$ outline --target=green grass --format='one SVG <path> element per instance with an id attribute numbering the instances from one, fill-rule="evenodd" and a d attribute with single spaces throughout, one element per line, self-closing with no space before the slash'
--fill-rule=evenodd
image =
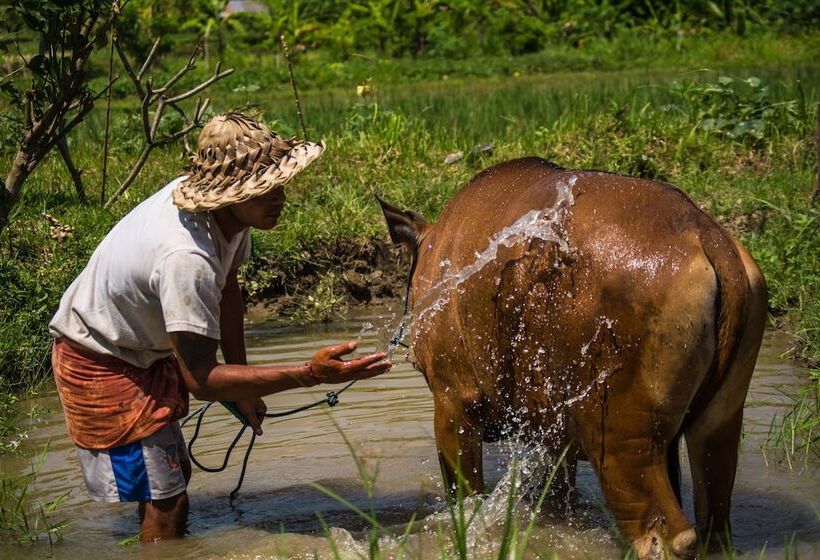
<path id="1" fill-rule="evenodd" d="M 70 490 L 45 502 L 33 498 L 30 493 L 48 450 L 48 444 L 37 460 L 32 462 L 30 472 L 22 475 L 4 475 L 0 481 L 0 540 L 9 539 L 20 544 L 33 544 L 45 539 L 50 545 L 62 540 L 62 532 L 68 524 L 68 521 L 55 518 L 55 511 L 69 495 Z"/>
<path id="2" fill-rule="evenodd" d="M 739 233 L 761 263 L 771 286 L 773 308 L 780 312 L 793 310 L 794 330 L 803 332 L 813 348 L 817 348 L 816 333 L 809 325 L 817 316 L 815 298 L 809 297 L 820 276 L 810 248 L 817 240 L 817 210 L 805 204 L 813 179 L 813 105 L 818 100 L 817 68 L 808 63 L 787 69 L 776 65 L 767 73 L 756 74 L 769 89 L 763 101 L 750 100 L 740 109 L 780 107 L 762 120 L 762 136 L 728 137 L 724 131 L 703 128 L 701 114 L 706 86 L 683 82 L 717 84 L 718 74 L 690 72 L 665 74 L 645 79 L 636 76 L 586 73 L 454 84 L 430 83 L 408 88 L 380 86 L 373 98 L 360 99 L 349 93 L 306 102 L 307 117 L 315 136 L 327 138 L 329 148 L 323 159 L 293 184 L 281 223 L 272 233 L 255 233 L 254 261 L 247 276 L 264 275 L 266 264 L 298 264 L 304 250 L 338 239 L 386 236 L 373 196 L 377 192 L 396 205 L 412 208 L 433 219 L 456 190 L 481 168 L 505 159 L 530 154 L 542 155 L 568 167 L 603 169 L 678 183 L 714 214 L 727 221 L 740 220 Z M 52 155 L 28 181 L 12 225 L 0 243 L 0 277 L 3 283 L 0 370 L 13 381 L 28 384 L 42 378 L 48 370 L 45 327 L 64 288 L 84 265 L 94 246 L 115 221 L 138 202 L 179 173 L 185 163 L 179 146 L 154 153 L 136 183 L 110 210 L 78 204 L 60 160 Z M 96 198 L 99 176 L 101 115 L 97 112 L 70 142 L 92 198 Z M 121 109 L 116 112 L 110 169 L 113 182 L 124 177 L 139 148 L 137 124 Z M 289 100 L 279 100 L 262 116 L 286 134 L 297 129 Z M 492 144 L 493 155 L 465 159 L 454 165 L 444 165 L 445 155 L 458 151 L 466 153 L 477 144 Z M 68 239 L 52 239 L 44 210 L 74 230 Z M 758 211 L 767 217 L 762 228 L 746 228 L 744 218 Z M 220 100 L 217 110 L 230 107 Z M 269 104 L 260 94 L 258 104 Z"/>
<path id="3" fill-rule="evenodd" d="M 773 458 L 780 461 L 791 469 L 802 470 L 820 461 L 820 370 L 812 369 L 809 374 L 809 383 L 801 389 L 798 395 L 790 397 L 793 402 L 789 410 L 780 416 L 775 416 L 772 421 L 765 451 L 767 458 L 769 452 L 775 454 Z"/>
<path id="4" fill-rule="evenodd" d="M 584 71 L 597 72 L 631 71 L 644 76 L 676 69 L 694 69 L 707 68 L 735 72 L 740 69 L 754 73 L 758 67 L 769 67 L 768 61 L 777 61 L 786 68 L 805 62 L 820 53 L 820 36 L 811 32 L 783 33 L 762 32 L 744 38 L 731 33 L 701 32 L 678 34 L 643 29 L 624 31 L 607 38 L 591 37 L 580 46 L 559 43 L 545 44 L 542 51 L 518 56 L 473 54 L 467 57 L 450 57 L 394 58 L 367 52 L 358 52 L 345 58 L 329 50 L 311 50 L 295 58 L 298 83 L 305 91 L 312 90 L 320 97 L 339 94 L 331 90 L 339 88 L 352 92 L 356 85 L 370 79 L 377 85 L 436 81 L 470 83 L 477 79 L 505 80 L 516 77 Z M 232 103 L 258 103 L 261 97 L 290 94 L 287 66 L 277 47 L 228 50 L 222 66 L 238 68 L 235 75 L 214 85 L 211 91 Z M 156 66 L 157 82 L 176 71 L 187 54 L 180 50 L 161 56 Z M 107 53 L 100 52 L 92 67 L 93 83 L 100 88 L 107 83 Z M 134 94 L 127 79 L 121 79 L 114 87 L 114 96 L 121 99 Z M 191 75 L 205 79 L 210 73 L 209 64 L 202 60 Z M 190 37 L 190 46 L 196 42 Z"/>

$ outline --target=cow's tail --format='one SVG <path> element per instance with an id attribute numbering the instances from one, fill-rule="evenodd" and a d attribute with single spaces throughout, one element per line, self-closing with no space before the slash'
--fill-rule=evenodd
<path id="1" fill-rule="evenodd" d="M 715 303 L 716 329 L 716 352 L 711 366 L 703 383 L 694 396 L 680 430 L 670 443 L 667 455 L 670 481 L 680 502 L 680 470 L 678 449 L 680 440 L 690 420 L 697 418 L 711 401 L 732 369 L 739 350 L 749 313 L 749 304 L 751 288 L 743 261 L 729 234 L 713 223 L 708 223 L 702 230 L 700 238 L 703 250 L 715 273 L 717 284 L 717 290 Z"/>
<path id="2" fill-rule="evenodd" d="M 728 374 L 734 363 L 748 319 L 751 290 L 745 267 L 738 251 L 729 235 L 721 229 L 713 226 L 705 230 L 701 237 L 704 251 L 715 272 L 718 285 L 716 308 L 717 323 L 716 327 L 717 343 L 716 355 L 712 370 L 706 380 L 707 390 L 709 385 L 714 385 L 713 390 L 720 386 Z M 714 393 L 708 391 L 703 397 L 710 401 Z"/>
<path id="3" fill-rule="evenodd" d="M 704 215 L 707 224 L 702 228 L 700 237 L 703 250 L 715 273 L 717 284 L 717 291 L 715 300 L 716 332 L 716 352 L 711 366 L 702 384 L 696 392 L 679 431 L 678 437 L 684 432 L 690 421 L 698 417 L 711 401 L 731 371 L 740 347 L 749 315 L 749 305 L 751 290 L 749 279 L 742 259 L 730 235 Z"/>

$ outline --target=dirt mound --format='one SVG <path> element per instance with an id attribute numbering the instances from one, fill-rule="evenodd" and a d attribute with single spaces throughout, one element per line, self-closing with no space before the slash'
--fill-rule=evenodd
<path id="1" fill-rule="evenodd" d="M 403 297 L 408 266 L 407 259 L 399 248 L 378 238 L 365 239 L 343 238 L 330 243 L 317 244 L 302 251 L 298 259 L 283 263 L 272 257 L 255 257 L 241 270 L 239 279 L 250 314 L 259 316 L 292 315 L 292 310 L 303 307 L 308 298 L 313 301 L 318 297 L 330 298 L 341 305 L 380 304 L 385 300 Z"/>

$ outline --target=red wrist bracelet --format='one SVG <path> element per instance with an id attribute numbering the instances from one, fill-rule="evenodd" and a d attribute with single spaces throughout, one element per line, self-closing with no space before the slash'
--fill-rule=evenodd
<path id="1" fill-rule="evenodd" d="M 304 364 L 307 369 L 307 373 L 309 378 L 313 381 L 313 385 L 317 385 L 320 384 L 320 380 L 316 377 L 312 369 L 312 366 L 310 361 L 308 361 Z"/>

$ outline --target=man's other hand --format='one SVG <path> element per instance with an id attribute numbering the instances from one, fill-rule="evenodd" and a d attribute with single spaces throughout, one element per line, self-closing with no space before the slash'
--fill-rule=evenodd
<path id="1" fill-rule="evenodd" d="M 261 436 L 263 434 L 261 427 L 267 407 L 264 401 L 260 398 L 254 398 L 250 399 L 237 401 L 236 405 L 241 414 L 244 416 L 257 436 Z"/>

